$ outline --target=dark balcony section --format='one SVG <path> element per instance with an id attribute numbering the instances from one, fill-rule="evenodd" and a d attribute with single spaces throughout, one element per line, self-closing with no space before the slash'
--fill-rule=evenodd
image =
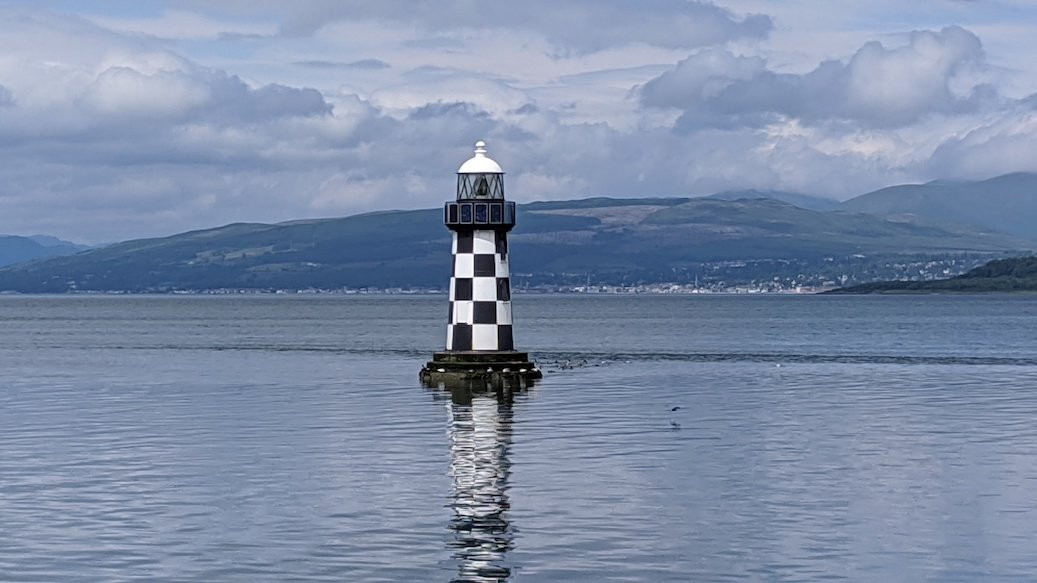
<path id="1" fill-rule="evenodd" d="M 463 229 L 478 229 L 509 230 L 515 225 L 516 206 L 514 202 L 498 200 L 474 201 L 446 202 L 444 209 L 444 221 L 447 227 L 454 230 Z"/>

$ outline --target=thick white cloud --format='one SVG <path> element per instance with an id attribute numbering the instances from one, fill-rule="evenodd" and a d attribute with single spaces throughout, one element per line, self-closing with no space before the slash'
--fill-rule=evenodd
<path id="1" fill-rule="evenodd" d="M 928 115 L 972 112 L 997 100 L 997 92 L 989 85 L 976 81 L 985 64 L 981 41 L 973 34 L 959 27 L 948 27 L 938 32 L 918 31 L 912 33 L 906 45 L 889 48 L 876 41 L 868 42 L 846 61 L 826 60 L 806 74 L 784 74 L 768 69 L 762 59 L 736 56 L 724 50 L 712 49 L 703 50 L 682 61 L 672 70 L 646 83 L 642 91 L 644 104 L 656 107 L 676 107 L 684 111 L 680 124 L 685 130 L 702 126 L 765 125 L 783 117 L 794 118 L 810 123 L 832 120 L 851 121 L 870 127 L 893 127 L 911 124 Z"/>
<path id="2" fill-rule="evenodd" d="M 315 90 L 273 85 L 252 86 L 236 76 L 193 63 L 147 40 L 114 34 L 78 18 L 42 13 L 0 13 L 0 25 L 11 32 L 0 44 L 6 50 L 0 64 L 0 78 L 6 82 L 0 95 L 0 146 L 5 164 L 0 167 L 0 207 L 4 232 L 23 232 L 47 230 L 94 241 L 178 230 L 210 222 L 202 213 L 217 210 L 214 220 L 232 219 L 234 205 L 249 206 L 249 202 L 233 194 L 245 185 L 254 188 L 255 203 L 271 196 L 281 184 L 298 184 L 298 177 L 283 168 L 296 163 L 299 170 L 321 154 L 305 152 L 309 145 L 328 142 L 327 133 L 340 124 L 333 119 L 331 105 Z M 270 206 L 278 209 L 271 219 L 294 211 L 281 202 Z M 51 39 L 41 46 L 28 40 Z M 371 117 L 369 109 L 359 115 Z"/>
<path id="3" fill-rule="evenodd" d="M 977 176 L 989 176 L 1021 171 L 1037 171 L 1037 149 L 1033 146 L 1037 138 L 1037 100 L 1029 99 L 1018 104 L 1012 111 L 996 115 L 993 119 L 958 136 L 952 137 L 940 144 L 926 164 L 927 172 L 933 176 L 949 178 L 973 178 Z"/>
<path id="4" fill-rule="evenodd" d="M 209 98 L 208 87 L 203 82 L 179 71 L 159 72 L 148 74 L 129 67 L 117 66 L 108 68 L 101 72 L 82 94 L 79 102 L 91 111 L 101 114 L 138 117 L 163 117 L 169 115 L 182 115 L 204 104 Z"/>

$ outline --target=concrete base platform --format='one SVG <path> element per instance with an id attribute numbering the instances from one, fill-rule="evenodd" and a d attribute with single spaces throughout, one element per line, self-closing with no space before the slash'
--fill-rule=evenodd
<path id="1" fill-rule="evenodd" d="M 422 368 L 418 378 L 427 386 L 443 385 L 447 387 L 476 384 L 487 382 L 491 385 L 501 383 L 525 386 L 542 377 L 542 371 L 528 359 L 528 353 L 511 351 L 445 351 L 434 353 L 433 359 Z"/>

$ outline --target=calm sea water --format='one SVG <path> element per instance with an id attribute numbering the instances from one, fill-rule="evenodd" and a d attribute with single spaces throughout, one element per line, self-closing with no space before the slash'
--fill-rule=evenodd
<path id="1" fill-rule="evenodd" d="M 490 395 L 459 396 L 418 386 L 417 369 L 445 341 L 444 297 L 0 297 L 0 581 L 816 581 L 1032 581 L 1037 574 L 1037 297 L 664 297 L 516 296 L 516 341 L 549 371 L 543 382 L 506 400 Z"/>

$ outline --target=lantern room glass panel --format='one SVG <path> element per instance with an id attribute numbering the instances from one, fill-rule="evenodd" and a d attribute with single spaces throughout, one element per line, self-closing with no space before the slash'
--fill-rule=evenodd
<path id="1" fill-rule="evenodd" d="M 470 199 L 504 199 L 503 174 L 483 173 L 481 174 L 458 174 L 457 200 Z"/>

